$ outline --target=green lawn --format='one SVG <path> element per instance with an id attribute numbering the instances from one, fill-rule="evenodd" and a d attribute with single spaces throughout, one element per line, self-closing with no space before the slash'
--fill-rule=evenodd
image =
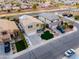
<path id="1" fill-rule="evenodd" d="M 28 45 L 23 34 L 20 32 L 19 31 L 19 35 L 22 40 L 15 43 L 17 51 L 18 52 L 23 50 L 29 47 L 28 46 Z"/>
<path id="2" fill-rule="evenodd" d="M 17 51 L 18 52 L 23 50 L 27 48 L 26 47 L 25 44 L 23 40 L 19 41 L 15 43 Z"/>

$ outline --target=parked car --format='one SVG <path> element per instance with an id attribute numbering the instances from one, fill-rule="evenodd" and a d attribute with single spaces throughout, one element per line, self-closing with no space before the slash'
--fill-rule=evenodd
<path id="1" fill-rule="evenodd" d="M 67 17 L 72 17 L 73 15 L 72 14 L 68 14 Z"/>
<path id="2" fill-rule="evenodd" d="M 61 33 L 65 33 L 65 31 L 61 26 L 57 26 L 57 31 L 58 29 Z"/>
<path id="3" fill-rule="evenodd" d="M 74 15 L 72 14 L 65 14 L 64 12 L 63 16 L 72 17 Z"/>
<path id="4" fill-rule="evenodd" d="M 9 42 L 5 42 L 4 45 L 4 49 L 5 53 L 11 52 L 10 51 L 10 43 Z"/>
<path id="5" fill-rule="evenodd" d="M 43 29 L 37 29 L 37 33 L 39 33 L 43 32 Z"/>
<path id="6" fill-rule="evenodd" d="M 74 49 L 71 49 L 67 50 L 64 54 L 66 57 L 70 57 L 74 55 L 75 54 L 75 50 Z"/>

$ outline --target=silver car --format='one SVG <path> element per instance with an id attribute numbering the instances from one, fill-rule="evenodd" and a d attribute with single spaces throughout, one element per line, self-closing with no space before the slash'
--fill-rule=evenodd
<path id="1" fill-rule="evenodd" d="M 70 57 L 75 54 L 75 50 L 74 49 L 70 49 L 68 50 L 63 54 L 67 57 Z"/>

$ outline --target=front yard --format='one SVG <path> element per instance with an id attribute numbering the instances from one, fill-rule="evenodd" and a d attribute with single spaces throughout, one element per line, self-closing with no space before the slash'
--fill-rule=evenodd
<path id="1" fill-rule="evenodd" d="M 20 31 L 19 33 L 18 33 L 21 39 L 21 40 L 15 43 L 17 51 L 18 52 L 23 50 L 29 47 L 28 46 L 28 45 L 24 36 Z"/>

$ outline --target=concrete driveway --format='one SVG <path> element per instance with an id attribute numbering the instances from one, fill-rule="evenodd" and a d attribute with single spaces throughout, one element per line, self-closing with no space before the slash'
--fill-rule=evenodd
<path id="1" fill-rule="evenodd" d="M 2 44 L 0 44 L 0 55 L 4 54 L 4 45 Z"/>
<path id="2" fill-rule="evenodd" d="M 37 34 L 32 34 L 34 35 L 29 36 L 29 40 L 31 41 L 32 45 L 37 45 L 42 43 L 41 37 Z"/>

